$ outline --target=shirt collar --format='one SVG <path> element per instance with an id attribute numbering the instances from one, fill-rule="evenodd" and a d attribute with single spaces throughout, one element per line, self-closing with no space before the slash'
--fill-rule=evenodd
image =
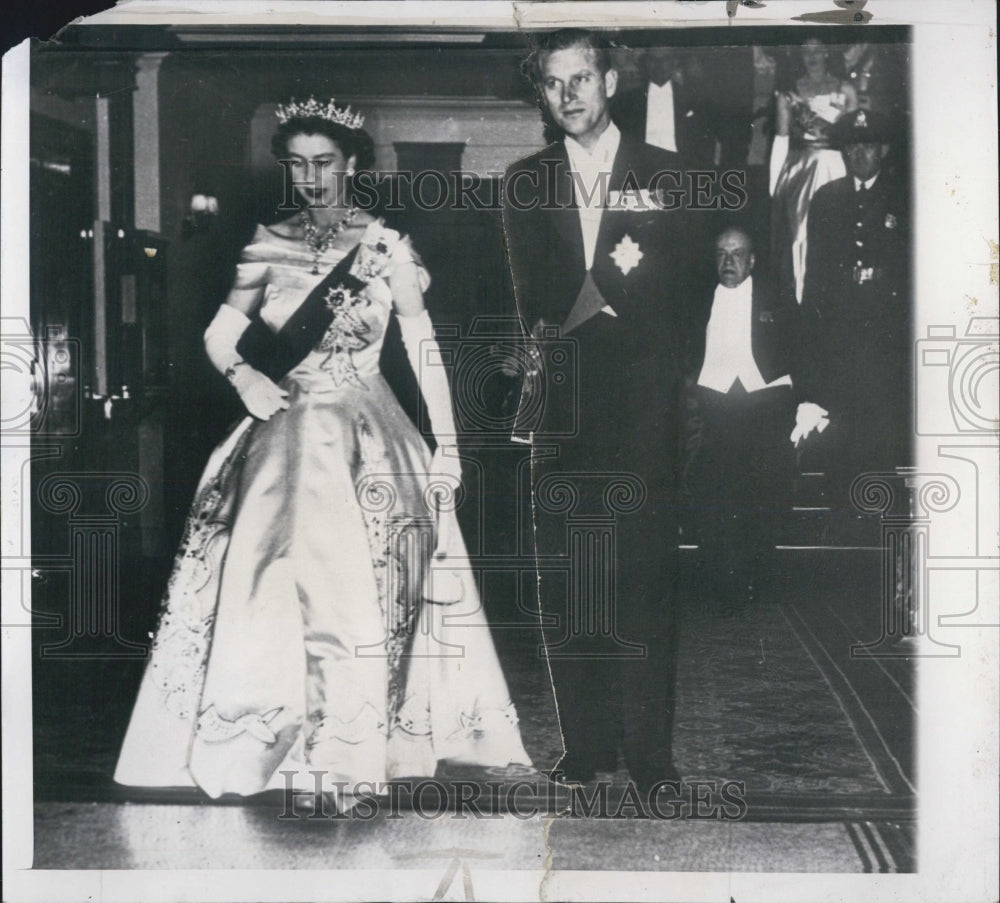
<path id="1" fill-rule="evenodd" d="M 568 155 L 573 163 L 581 159 L 589 161 L 591 165 L 598 163 L 610 164 L 614 159 L 620 144 L 621 134 L 614 122 L 610 122 L 607 128 L 598 138 L 591 150 L 586 149 L 575 139 L 569 135 L 565 135 L 565 143 Z"/>
<path id="2" fill-rule="evenodd" d="M 721 298 L 728 302 L 743 301 L 752 298 L 752 282 L 753 278 L 751 274 L 742 283 L 734 288 L 729 288 L 719 283 L 716 287 L 715 296 L 716 300 Z"/>
<path id="3" fill-rule="evenodd" d="M 871 189 L 875 183 L 880 173 L 877 173 L 863 183 L 855 176 L 852 177 L 853 179 L 855 191 L 860 191 L 862 184 L 863 184 L 866 189 Z"/>

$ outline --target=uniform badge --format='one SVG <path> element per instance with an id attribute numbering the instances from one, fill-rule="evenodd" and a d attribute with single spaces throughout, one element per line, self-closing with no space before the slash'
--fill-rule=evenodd
<path id="1" fill-rule="evenodd" d="M 626 275 L 639 264 L 644 255 L 638 244 L 627 234 L 619 242 L 610 255 L 621 272 Z"/>
<path id="2" fill-rule="evenodd" d="M 884 222 L 884 227 L 887 229 L 895 229 L 897 225 L 897 218 L 892 214 L 890 213 L 886 215 Z"/>

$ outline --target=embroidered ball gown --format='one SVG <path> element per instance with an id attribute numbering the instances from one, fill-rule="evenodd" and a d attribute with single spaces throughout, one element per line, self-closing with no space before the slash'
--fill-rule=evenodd
<path id="1" fill-rule="evenodd" d="M 325 788 L 434 774 L 439 759 L 490 766 L 530 764 L 470 570 L 459 566 L 460 598 L 450 604 L 428 603 L 422 590 L 432 549 L 435 517 L 427 497 L 430 451 L 379 372 L 379 354 L 393 304 L 387 277 L 393 266 L 414 260 L 407 241 L 377 221 L 366 229 L 352 274 L 362 261 L 367 284 L 361 293 L 340 293 L 328 331 L 312 352 L 281 381 L 290 405 L 265 422 L 246 417 L 212 454 L 197 490 L 164 598 L 161 618 L 115 774 L 116 782 L 142 786 L 197 786 L 213 797 L 285 787 L 288 770 L 296 787 L 314 788 L 313 771 L 322 771 Z M 260 225 L 238 268 L 236 288 L 264 288 L 260 318 L 276 331 L 325 276 L 312 274 L 312 254 L 303 246 Z M 450 568 L 466 555 L 453 513 L 445 512 Z M 346 254 L 329 248 L 320 259 L 326 272 Z"/>

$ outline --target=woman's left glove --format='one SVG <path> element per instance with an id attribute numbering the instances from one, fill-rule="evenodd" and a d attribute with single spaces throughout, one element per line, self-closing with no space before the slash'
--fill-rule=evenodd
<path id="1" fill-rule="evenodd" d="M 451 394 L 445 369 L 440 362 L 440 352 L 428 313 L 424 311 L 414 316 L 398 316 L 403 341 L 411 367 L 416 375 L 437 445 L 429 469 L 428 475 L 432 490 L 435 484 L 440 484 L 435 503 L 438 509 L 454 507 L 455 496 L 459 492 L 461 483 L 461 466 L 456 443 L 456 430 L 452 408 Z M 449 519 L 437 517 L 438 531 L 434 558 L 439 559 L 446 557 L 449 544 L 448 527 Z"/>
<path id="2" fill-rule="evenodd" d="M 450 445 L 438 445 L 432 457 L 428 473 L 432 483 L 438 478 L 451 486 L 453 491 L 457 491 L 457 485 L 462 479 L 461 465 L 456 444 Z"/>
<path id="3" fill-rule="evenodd" d="M 425 310 L 414 316 L 398 316 L 403 343 L 412 369 L 417 378 L 424 404 L 431 421 L 431 428 L 439 450 L 450 446 L 454 456 L 456 437 L 456 430 L 452 407 L 451 393 L 445 368 L 440 362 L 440 350 L 435 338 L 432 324 L 428 314 Z M 457 462 L 457 457 L 447 464 L 448 455 L 436 454 L 440 467 L 454 467 Z"/>

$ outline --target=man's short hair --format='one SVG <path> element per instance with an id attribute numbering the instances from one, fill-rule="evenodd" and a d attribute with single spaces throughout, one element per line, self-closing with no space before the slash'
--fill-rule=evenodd
<path id="1" fill-rule="evenodd" d="M 601 75 L 606 74 L 613 66 L 610 52 L 611 43 L 600 34 L 584 29 L 568 28 L 547 34 L 540 38 L 525 61 L 525 67 L 528 75 L 535 87 L 541 89 L 542 67 L 545 57 L 557 51 L 571 49 L 582 49 L 591 51 L 596 65 Z"/>
<path id="2" fill-rule="evenodd" d="M 742 236 L 746 241 L 749 250 L 754 253 L 754 242 L 753 237 L 750 232 L 746 227 L 739 225 L 728 225 L 717 233 L 714 240 L 713 247 L 717 247 L 718 243 L 727 235 L 734 234 Z"/>

